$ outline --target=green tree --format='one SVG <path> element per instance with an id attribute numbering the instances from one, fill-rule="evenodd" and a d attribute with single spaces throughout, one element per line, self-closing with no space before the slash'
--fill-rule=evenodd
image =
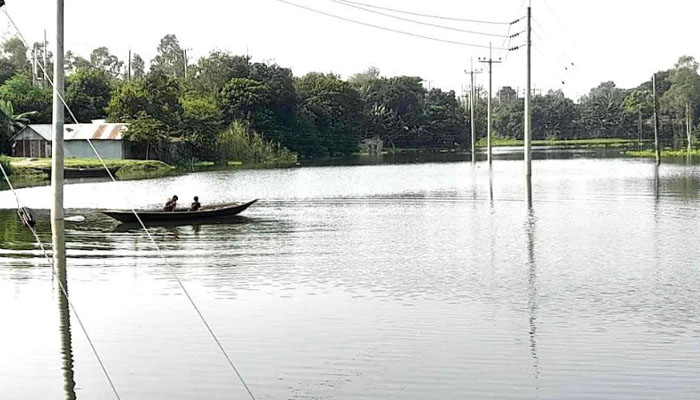
<path id="1" fill-rule="evenodd" d="M 159 71 L 168 76 L 175 77 L 183 77 L 185 67 L 184 52 L 177 38 L 174 34 L 168 34 L 162 38 L 157 49 L 157 54 L 151 63 L 151 71 Z"/>
<path id="2" fill-rule="evenodd" d="M 9 140 L 14 134 L 25 126 L 30 123 L 29 118 L 37 113 L 36 111 L 22 112 L 24 113 L 16 114 L 11 102 L 0 100 L 0 153 L 9 152 Z"/>
<path id="3" fill-rule="evenodd" d="M 90 63 L 97 69 L 107 72 L 110 76 L 115 78 L 121 76 L 123 69 L 123 62 L 118 59 L 118 57 L 110 53 L 108 48 L 103 46 L 104 47 L 99 47 L 93 50 L 90 56 Z"/>
<path id="4" fill-rule="evenodd" d="M 69 76 L 66 80 L 66 101 L 78 120 L 77 122 L 87 123 L 95 119 L 102 119 L 106 117 L 106 108 L 109 103 L 112 90 L 109 73 L 103 70 L 94 68 L 81 69 Z"/>
<path id="5" fill-rule="evenodd" d="M 420 147 L 449 148 L 453 147 L 457 144 L 466 145 L 466 138 L 465 133 L 467 128 L 465 116 L 463 110 L 457 100 L 454 91 L 444 92 L 439 89 L 432 89 L 428 94 L 425 103 L 425 126 L 422 130 L 423 134 L 419 141 L 414 142 L 414 146 Z"/>
<path id="6" fill-rule="evenodd" d="M 20 114 L 34 111 L 38 112 L 29 116 L 30 123 L 51 123 L 51 113 L 52 97 L 51 90 L 33 86 L 30 78 L 26 75 L 22 74 L 18 74 L 8 80 L 0 86 L 0 99 L 11 102 L 16 112 Z"/>
<path id="7" fill-rule="evenodd" d="M 217 136 L 223 127 L 223 116 L 215 98 L 200 96 L 198 97 L 188 96 L 181 99 L 184 113 L 182 120 L 182 126 L 183 138 L 187 144 L 190 155 L 194 158 L 202 160 L 217 160 L 217 155 L 215 151 L 216 147 Z"/>
<path id="8" fill-rule="evenodd" d="M 90 61 L 76 54 L 69 50 L 65 53 L 65 61 L 64 65 L 67 72 L 71 73 L 79 70 L 88 69 L 92 67 Z"/>
<path id="9" fill-rule="evenodd" d="M 358 92 L 352 88 L 350 84 L 331 74 L 310 73 L 296 81 L 297 91 L 301 102 L 300 107 L 313 123 L 315 127 L 315 138 L 317 146 L 314 155 L 338 155 L 349 154 L 357 149 L 360 136 L 360 125 L 357 121 L 361 121 L 363 104 Z M 295 143 L 306 139 L 303 133 L 297 131 L 297 137 L 289 139 L 289 143 Z M 290 144 L 290 150 L 295 150 Z"/>
<path id="10" fill-rule="evenodd" d="M 144 114 L 160 122 L 169 133 L 169 136 L 179 136 L 179 131 L 182 113 L 182 106 L 179 100 L 181 90 L 178 81 L 157 70 L 150 73 L 142 80 L 133 80 L 118 86 L 114 92 L 107 108 L 108 117 L 111 121 L 120 122 L 129 122 Z"/>
<path id="11" fill-rule="evenodd" d="M 653 111 L 653 98 L 650 90 L 636 89 L 628 94 L 623 101 L 622 105 L 625 116 L 629 119 L 637 119 L 638 123 L 638 136 L 641 140 L 643 136 L 643 123 L 644 119 L 650 118 Z"/>
<path id="12" fill-rule="evenodd" d="M 28 58 L 28 48 L 19 37 L 13 36 L 5 41 L 2 46 L 3 51 L 9 61 L 14 67 L 15 71 L 30 74 L 31 72 L 31 65 Z"/>
<path id="13" fill-rule="evenodd" d="M 254 128 L 266 125 L 272 117 L 271 111 L 268 106 L 272 96 L 270 88 L 265 84 L 256 80 L 245 78 L 233 78 L 223 88 L 220 98 L 225 122 L 229 124 L 236 120 L 244 120 L 250 122 Z"/>
<path id="14" fill-rule="evenodd" d="M 614 137 L 628 137 L 632 132 L 625 126 L 622 103 L 627 94 L 625 90 L 617 88 L 614 82 L 610 81 L 602 83 L 597 87 L 591 90 L 586 96 L 582 97 L 579 106 L 581 121 L 589 137 L 605 137 L 609 138 Z"/>
<path id="15" fill-rule="evenodd" d="M 199 59 L 197 64 L 192 69 L 192 74 L 193 78 L 191 80 L 192 90 L 198 93 L 216 96 L 220 94 L 226 84 L 230 82 L 233 78 L 250 78 L 251 65 L 248 57 L 244 56 L 234 56 L 226 52 L 214 51 L 208 56 Z"/>
<path id="16" fill-rule="evenodd" d="M 131 70 L 133 79 L 143 79 L 145 76 L 145 63 L 139 54 L 134 53 L 132 57 Z"/>
<path id="17" fill-rule="evenodd" d="M 689 151 L 692 149 L 692 135 L 694 124 L 694 109 L 700 102 L 700 76 L 697 71 L 699 66 L 698 62 L 692 57 L 688 56 L 681 56 L 670 75 L 671 85 L 670 89 L 663 95 L 662 100 L 666 107 L 678 116 L 683 116 L 686 133 L 687 146 Z"/>

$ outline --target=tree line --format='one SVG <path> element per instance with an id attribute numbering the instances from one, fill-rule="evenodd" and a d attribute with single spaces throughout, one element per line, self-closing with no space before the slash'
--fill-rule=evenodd
<path id="1" fill-rule="evenodd" d="M 70 51 L 66 53 L 66 100 L 79 123 L 99 119 L 130 123 L 129 138 L 150 148 L 155 156 L 172 142 L 181 144 L 183 159 L 214 160 L 221 158 L 221 148 L 231 149 L 232 128 L 240 137 L 258 140 L 264 147 L 293 152 L 302 157 L 339 156 L 357 151 L 359 140 L 381 138 L 387 148 L 462 149 L 469 147 L 469 112 L 464 101 L 454 91 L 426 90 L 420 77 L 405 76 L 383 77 L 375 67 L 345 79 L 333 74 L 313 72 L 297 78 L 290 69 L 274 64 L 253 62 L 250 58 L 216 50 L 190 64 L 175 35 L 166 35 L 161 41 L 147 71 L 145 61 L 135 53 L 129 66 L 103 46 L 93 50 L 88 59 Z M 604 82 L 576 101 L 566 97 L 560 90 L 533 96 L 533 131 L 535 139 L 633 138 L 650 135 L 652 110 L 651 82 L 647 81 L 632 89 L 620 89 L 612 82 Z M 33 79 L 30 54 L 36 50 L 43 55 L 43 43 L 37 43 L 30 49 L 17 37 L 4 41 L 0 58 L 0 99 L 5 106 L 0 108 L 0 152 L 8 152 L 8 139 L 21 122 L 51 123 L 51 90 L 41 73 Z M 694 134 L 697 127 L 700 103 L 700 79 L 697 61 L 685 55 L 672 68 L 657 73 L 657 91 L 660 99 L 662 138 L 683 138 Z M 493 128 L 496 136 L 519 139 L 523 136 L 524 95 L 507 86 L 493 95 Z M 482 138 L 486 133 L 486 92 L 481 90 L 475 100 L 477 135 Z M 48 78 L 53 69 L 49 52 Z"/>

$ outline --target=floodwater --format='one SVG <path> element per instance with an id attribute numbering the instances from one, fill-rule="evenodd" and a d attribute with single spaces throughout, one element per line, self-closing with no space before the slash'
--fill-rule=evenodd
<path id="1" fill-rule="evenodd" d="M 493 165 L 460 161 L 213 172 L 142 181 L 67 185 L 64 201 L 70 215 L 85 215 L 85 222 L 67 222 L 68 288 L 73 304 L 123 399 L 245 399 L 246 393 L 172 275 L 178 275 L 258 399 L 698 399 L 700 393 L 700 165 L 665 164 L 658 168 L 647 160 L 586 157 L 534 161 L 530 201 L 521 161 L 496 160 Z M 7 191 L 0 196 L 0 237 L 0 399 L 114 398 L 74 314 L 68 323 L 51 271 L 28 232 L 16 223 L 13 198 Z M 173 269 L 167 267 L 142 230 L 121 225 L 94 211 L 98 207 L 157 206 L 173 193 L 186 200 L 197 194 L 204 203 L 261 198 L 242 218 L 220 224 L 152 227 L 153 235 Z M 48 187 L 20 189 L 20 200 L 31 208 L 49 207 Z M 40 238 L 51 243 L 47 211 L 38 211 Z"/>

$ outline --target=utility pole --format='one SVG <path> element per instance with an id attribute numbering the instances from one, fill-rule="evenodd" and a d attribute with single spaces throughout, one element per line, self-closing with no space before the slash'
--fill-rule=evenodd
<path id="1" fill-rule="evenodd" d="M 132 54 L 130 49 L 129 48 L 128 55 L 128 65 L 127 69 L 128 69 L 127 73 L 127 77 L 128 81 L 131 81 L 131 70 Z"/>
<path id="2" fill-rule="evenodd" d="M 32 86 L 36 86 L 37 84 L 37 51 L 36 47 L 33 48 L 32 65 Z"/>
<path id="3" fill-rule="evenodd" d="M 470 80 L 471 84 L 470 91 L 470 99 L 469 103 L 470 109 L 471 131 L 471 143 L 472 163 L 476 163 L 476 136 L 475 113 L 475 101 L 476 91 L 474 79 L 475 74 L 482 72 L 480 71 L 475 71 L 473 67 L 473 60 L 471 61 Z"/>
<path id="4" fill-rule="evenodd" d="M 531 38 L 531 2 L 527 9 L 527 70 L 526 87 L 524 113 L 524 150 L 525 172 L 526 177 L 529 179 L 532 175 L 531 162 L 531 121 L 531 106 L 530 102 L 531 92 L 531 47 L 532 43 Z"/>
<path id="5" fill-rule="evenodd" d="M 46 83 L 48 82 L 47 75 L 47 47 L 46 30 L 44 30 L 44 46 L 43 51 L 44 49 L 43 60 L 43 76 L 42 87 L 46 87 Z"/>
<path id="6" fill-rule="evenodd" d="M 492 95 L 492 67 L 494 63 L 501 63 L 500 58 L 497 60 L 492 60 L 492 47 L 490 42 L 489 45 L 489 59 L 481 58 L 478 60 L 482 63 L 488 63 L 489 84 L 488 89 L 487 110 L 487 159 L 490 165 L 492 162 L 492 142 L 491 144 L 492 135 L 491 131 L 492 125 L 492 107 L 491 103 Z"/>
<path id="7" fill-rule="evenodd" d="M 184 76 L 185 80 L 187 78 L 188 68 L 187 50 L 183 50 L 184 68 Z"/>
<path id="8" fill-rule="evenodd" d="M 654 131 L 655 149 L 656 163 L 658 166 L 661 162 L 661 156 L 659 136 L 659 130 L 658 107 L 657 89 L 656 80 L 656 75 L 655 72 L 652 76 L 652 86 L 653 102 L 654 110 L 653 114 L 654 124 Z"/>

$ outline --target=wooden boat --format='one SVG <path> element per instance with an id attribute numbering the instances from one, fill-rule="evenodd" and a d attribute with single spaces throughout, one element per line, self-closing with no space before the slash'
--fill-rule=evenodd
<path id="1" fill-rule="evenodd" d="M 152 210 L 135 210 L 143 222 L 148 222 L 193 221 L 211 219 L 234 216 L 244 211 L 258 200 L 256 199 L 246 203 L 230 203 L 203 207 L 197 211 L 190 211 L 187 209 L 177 209 L 174 211 Z M 121 222 L 137 222 L 136 215 L 130 210 L 103 210 L 102 213 Z"/>

